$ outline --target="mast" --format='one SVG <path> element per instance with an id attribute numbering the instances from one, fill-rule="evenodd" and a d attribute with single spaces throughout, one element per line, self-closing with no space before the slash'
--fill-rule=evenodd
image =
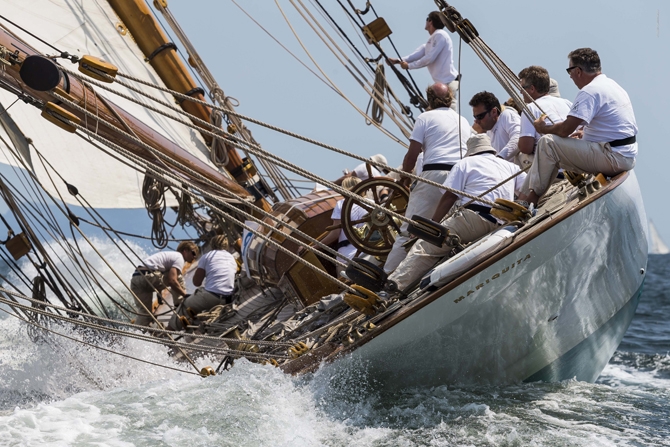
<path id="1" fill-rule="evenodd" d="M 199 100 L 205 101 L 204 91 L 197 85 L 176 51 L 176 45 L 170 42 L 144 1 L 145 0 L 108 0 L 109 4 L 114 10 L 130 33 L 150 64 L 168 88 Z M 233 146 L 226 144 L 228 159 L 226 168 L 240 185 L 251 191 L 265 191 L 250 174 L 256 171 L 251 161 L 247 159 L 243 160 Z M 185 111 L 202 120 L 211 121 L 211 108 L 189 101 L 181 101 L 180 105 Z M 257 198 L 255 205 L 267 211 L 271 209 L 270 204 L 256 193 Z M 207 135 L 202 135 L 209 145 L 213 139 Z"/>

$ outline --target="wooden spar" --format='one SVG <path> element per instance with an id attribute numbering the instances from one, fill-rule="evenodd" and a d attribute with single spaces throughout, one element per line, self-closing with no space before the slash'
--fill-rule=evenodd
<path id="1" fill-rule="evenodd" d="M 78 79 L 62 73 L 58 88 L 68 92 L 74 103 L 87 110 L 95 110 L 100 119 L 84 118 L 84 114 L 63 103 L 62 107 L 79 117 L 87 128 L 132 152 L 145 160 L 156 162 L 156 157 L 131 139 L 119 133 L 119 129 L 127 133 L 129 128 L 141 141 L 174 160 L 187 166 L 201 176 L 220 185 L 227 190 L 252 202 L 252 196 L 242 187 L 218 171 L 152 129 L 112 102 L 101 98 L 90 88 L 85 86 Z M 6 67 L 2 73 L 4 82 L 11 85 L 29 97 L 44 102 L 57 102 L 47 91 L 36 91 L 27 86 L 19 73 L 20 65 L 16 63 Z M 22 63 L 29 55 L 42 55 L 24 42 L 3 28 L 0 28 L 0 46 L 10 49 L 19 49 L 18 62 Z M 200 185 L 215 194 L 220 195 L 221 191 L 215 191 L 181 169 L 168 162 L 163 161 L 172 172 L 177 172 L 182 177 Z"/>
<path id="2" fill-rule="evenodd" d="M 168 88 L 204 101 L 203 93 L 196 92 L 197 86 L 180 57 L 172 46 L 167 46 L 170 42 L 144 0 L 108 0 L 108 2 L 133 37 L 138 46 L 156 72 Z M 243 162 L 238 152 L 233 146 L 226 144 L 229 160 L 226 168 L 234 177 L 238 183 L 244 185 L 251 180 L 247 170 L 242 168 Z M 187 112 L 205 121 L 210 121 L 211 113 L 211 108 L 189 101 L 181 101 L 180 106 Z M 266 200 L 261 198 L 255 204 L 269 212 L 271 208 Z M 211 137 L 203 135 L 207 142 L 211 144 Z"/>

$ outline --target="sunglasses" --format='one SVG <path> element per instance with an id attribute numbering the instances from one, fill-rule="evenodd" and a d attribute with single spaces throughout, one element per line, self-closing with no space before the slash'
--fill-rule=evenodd
<path id="1" fill-rule="evenodd" d="M 473 115 L 473 116 L 475 120 L 480 120 L 484 118 L 488 113 L 490 113 L 492 109 L 491 109 L 486 110 L 486 111 L 476 115 Z"/>
<path id="2" fill-rule="evenodd" d="M 569 74 L 571 74 L 571 71 L 576 68 L 582 68 L 578 66 L 572 66 L 568 68 L 566 68 L 566 72 Z"/>
<path id="3" fill-rule="evenodd" d="M 194 256 L 192 257 L 197 257 L 197 253 L 195 251 L 191 251 L 191 254 Z"/>

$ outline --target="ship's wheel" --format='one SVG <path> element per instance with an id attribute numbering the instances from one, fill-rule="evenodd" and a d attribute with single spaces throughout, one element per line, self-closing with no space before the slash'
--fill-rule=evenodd
<path id="1" fill-rule="evenodd" d="M 346 198 L 343 204 L 341 216 L 342 228 L 350 243 L 361 252 L 375 256 L 384 256 L 389 253 L 400 230 L 402 224 L 400 220 L 381 210 L 376 210 L 362 202 L 356 200 L 355 196 Z M 401 215 L 406 211 L 409 195 L 409 191 L 403 186 L 389 178 L 382 177 L 368 179 L 357 184 L 351 191 L 357 195 L 374 201 L 379 206 Z M 360 209 L 353 213 L 354 205 L 360 206 L 366 214 L 362 217 L 354 218 L 355 214 L 360 214 Z"/>

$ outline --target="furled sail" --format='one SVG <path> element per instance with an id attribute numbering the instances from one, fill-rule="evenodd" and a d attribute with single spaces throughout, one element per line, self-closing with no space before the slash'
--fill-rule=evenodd
<path id="1" fill-rule="evenodd" d="M 661 237 L 652 221 L 649 221 L 649 254 L 666 254 L 670 253 L 670 249 L 668 247 L 664 242 Z"/>
<path id="2" fill-rule="evenodd" d="M 141 193 L 143 174 L 105 154 L 77 135 L 66 133 L 40 117 L 38 109 L 19 101 L 12 105 L 17 96 L 0 90 L 0 104 L 9 109 L 3 128 L 19 151 L 25 154 L 25 147 L 15 142 L 32 141 L 30 156 L 35 173 L 50 193 L 56 193 L 36 152 L 40 152 L 65 180 L 75 185 L 92 206 L 103 208 L 135 208 L 144 206 Z M 61 50 L 79 56 L 89 54 L 111 62 L 122 72 L 150 81 L 161 86 L 165 86 L 148 63 L 124 25 L 108 3 L 102 0 L 4 0 L 2 15 L 15 23 L 19 23 L 32 33 Z M 149 105 L 149 100 L 119 85 L 113 85 L 115 90 L 133 97 L 136 103 L 97 88 L 100 95 L 111 100 L 155 131 L 211 166 L 208 149 L 198 132 L 147 109 L 143 104 Z M 53 49 L 3 20 L 2 25 L 44 54 L 55 55 Z M 174 102 L 174 97 L 150 88 L 148 93 L 168 103 Z M 65 199 L 70 198 L 62 182 L 57 187 Z M 1 156 L 0 162 L 6 163 L 12 158 Z M 69 68 L 71 63 L 61 59 L 61 64 Z M 164 108 L 152 102 L 152 107 Z M 172 116 L 175 112 L 164 110 Z"/>

